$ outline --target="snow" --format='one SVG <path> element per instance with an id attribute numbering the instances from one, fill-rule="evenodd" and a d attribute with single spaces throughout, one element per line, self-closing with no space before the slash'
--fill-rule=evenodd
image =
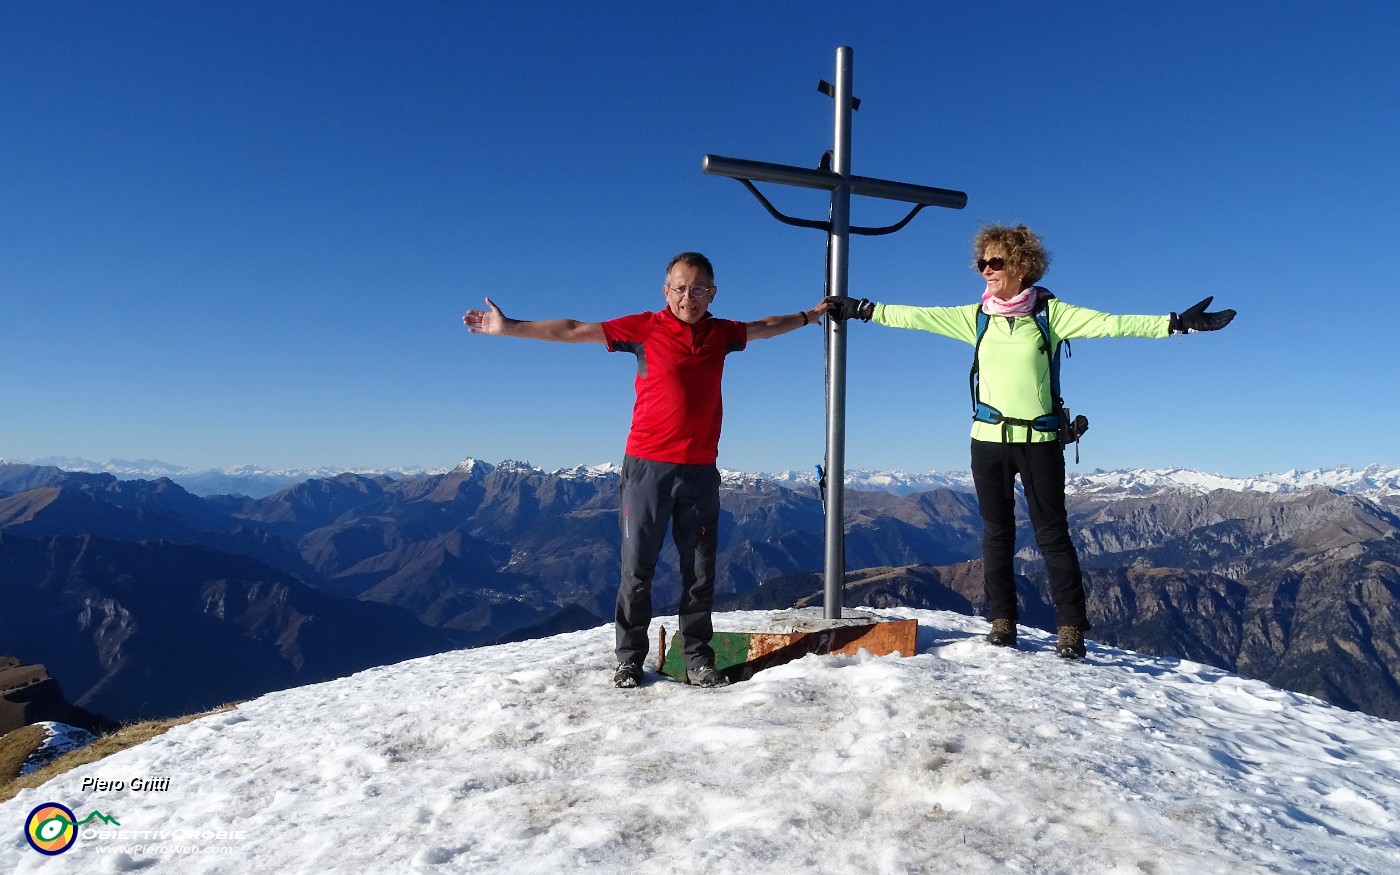
<path id="1" fill-rule="evenodd" d="M 449 472 L 470 475 L 478 473 L 484 476 L 494 470 L 495 466 L 487 462 L 471 457 L 467 457 Z"/>
<path id="2" fill-rule="evenodd" d="M 566 469 L 559 469 L 553 474 L 564 479 L 585 480 L 613 478 L 621 475 L 622 466 L 614 463 L 604 463 L 590 466 L 581 465 Z"/>
<path id="3" fill-rule="evenodd" d="M 918 653 L 912 656 L 808 656 L 721 690 L 691 688 L 651 673 L 638 691 L 612 688 L 611 627 L 434 656 L 269 695 L 185 725 L 0 804 L 0 822 L 18 826 L 42 802 L 66 804 L 80 820 L 99 810 L 121 826 L 87 825 L 66 853 L 47 858 L 29 849 L 19 828 L 0 840 L 0 872 L 216 872 L 863 872 L 1057 873 L 1390 872 L 1400 870 L 1400 726 L 1197 664 L 1095 646 L 1083 664 L 1059 661 L 1045 632 L 1022 627 L 1018 652 L 984 644 L 985 620 L 940 611 L 877 611 L 920 621 Z M 82 789 L 84 777 L 117 781 L 168 776 L 167 791 Z M 766 631 L 770 614 L 751 612 L 716 615 L 720 629 Z"/>
<path id="4" fill-rule="evenodd" d="M 67 752 L 86 746 L 95 740 L 93 734 L 86 729 L 62 723 L 49 721 L 42 721 L 35 724 L 45 730 L 46 738 L 26 759 L 19 769 L 19 775 L 26 775 L 36 771 Z"/>
<path id="5" fill-rule="evenodd" d="M 1292 493 L 1321 488 L 1357 495 L 1380 501 L 1400 495 L 1400 468 L 1372 465 L 1360 470 L 1343 466 L 1309 471 L 1293 471 L 1238 477 L 1180 468 L 1118 470 L 1068 474 L 1067 491 L 1072 494 L 1133 492 L 1142 493 L 1170 490 L 1207 493 L 1217 490 L 1268 493 Z M 905 495 L 941 488 L 967 492 L 975 490 L 970 472 L 917 472 L 856 470 L 846 471 L 845 483 L 849 488 Z M 810 489 L 816 486 L 816 472 L 785 471 L 775 474 L 750 475 L 794 489 Z"/>
<path id="6" fill-rule="evenodd" d="M 1067 481 L 1068 491 L 1077 492 L 1132 490 L 1143 492 L 1173 488 L 1203 493 L 1219 490 L 1268 493 L 1294 493 L 1314 489 L 1329 489 L 1379 500 L 1400 494 L 1400 469 L 1388 469 L 1378 464 L 1359 470 L 1341 466 L 1304 472 L 1290 471 L 1279 474 L 1263 474 L 1247 477 L 1234 477 L 1179 468 L 1101 472 L 1070 476 Z"/>
<path id="7" fill-rule="evenodd" d="M 865 469 L 846 470 L 844 482 L 848 488 L 865 491 L 887 492 L 898 495 L 907 495 L 942 488 L 970 492 L 974 489 L 971 472 L 942 472 L 914 473 L 903 471 L 876 471 Z M 773 474 L 760 474 L 755 476 L 792 489 L 816 489 L 818 484 L 816 470 L 806 471 L 789 470 Z"/>

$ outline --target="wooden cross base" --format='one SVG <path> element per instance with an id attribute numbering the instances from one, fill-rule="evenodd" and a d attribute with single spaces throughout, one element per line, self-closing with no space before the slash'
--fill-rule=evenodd
<path id="1" fill-rule="evenodd" d="M 910 657 L 916 653 L 917 620 L 872 620 L 829 627 L 828 628 L 788 632 L 716 632 L 709 643 L 716 655 L 716 669 L 732 682 L 746 680 L 758 671 L 792 661 L 808 654 L 854 655 L 862 649 L 876 655 L 897 654 Z M 683 682 L 687 676 L 682 640 L 679 635 L 672 637 L 668 650 L 666 628 L 659 631 L 657 671 Z"/>

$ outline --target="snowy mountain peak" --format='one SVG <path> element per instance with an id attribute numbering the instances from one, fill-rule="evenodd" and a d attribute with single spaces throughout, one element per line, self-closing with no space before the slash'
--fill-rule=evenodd
<path id="1" fill-rule="evenodd" d="M 752 486 L 764 481 L 776 482 L 770 475 L 745 472 L 728 469 L 720 469 L 721 483 L 730 488 L 742 488 Z"/>
<path id="2" fill-rule="evenodd" d="M 1234 477 L 1179 468 L 1151 470 L 1136 469 L 1110 472 L 1096 471 L 1090 474 L 1070 475 L 1067 482 L 1071 491 L 1086 492 L 1112 490 L 1146 491 L 1165 489 L 1177 489 L 1198 492 L 1221 490 L 1243 492 L 1288 493 L 1323 488 L 1379 500 L 1400 496 L 1400 469 L 1373 465 L 1359 471 L 1344 466 L 1310 471 L 1291 470 L 1280 474 L 1265 474 L 1247 477 Z"/>
<path id="3" fill-rule="evenodd" d="M 496 466 L 494 466 L 489 463 L 471 457 L 467 457 L 454 468 L 451 473 L 475 476 L 484 476 L 494 470 Z"/>
<path id="4" fill-rule="evenodd" d="M 948 473 L 932 472 L 919 474 L 902 471 L 877 471 L 866 469 L 855 469 L 846 471 L 845 483 L 848 488 L 866 491 L 880 491 L 903 495 L 943 488 L 965 491 L 973 491 L 971 473 L 959 472 Z M 817 487 L 817 472 L 813 469 L 805 471 L 788 470 L 775 474 L 756 475 L 792 489 L 811 489 Z"/>
<path id="5" fill-rule="evenodd" d="M 503 473 L 518 473 L 529 474 L 544 473 L 542 469 L 537 467 L 526 461 L 522 461 L 510 459 L 502 460 L 496 467 L 496 470 Z"/>
<path id="6" fill-rule="evenodd" d="M 581 465 L 570 468 L 555 470 L 551 475 L 565 479 L 577 479 L 584 480 L 596 478 L 613 478 L 619 476 L 622 470 L 621 466 L 613 463 L 606 463 L 595 465 Z"/>

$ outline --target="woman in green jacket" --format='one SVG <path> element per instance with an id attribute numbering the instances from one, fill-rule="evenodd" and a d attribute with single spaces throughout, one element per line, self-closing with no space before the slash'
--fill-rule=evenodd
<path id="1" fill-rule="evenodd" d="M 1013 572 L 1015 545 L 1015 478 L 1019 473 L 1038 546 L 1046 561 L 1058 628 L 1057 654 L 1066 659 L 1085 656 L 1083 633 L 1089 629 L 1080 561 L 1069 534 L 1065 502 L 1065 463 L 1062 449 L 1069 424 L 1062 421 L 1055 362 L 1061 341 L 1080 338 L 1117 337 L 1166 338 L 1169 334 L 1217 330 L 1230 323 L 1235 311 L 1206 312 L 1210 297 L 1181 313 L 1161 316 L 1109 314 L 1066 304 L 1038 285 L 1051 260 L 1037 235 L 1024 226 L 991 225 L 977 232 L 972 247 L 974 264 L 987 285 L 980 303 L 949 307 L 922 307 L 877 303 L 864 299 L 828 298 L 830 316 L 839 320 L 857 318 L 891 327 L 924 330 L 974 344 L 971 468 L 983 524 L 984 586 L 991 629 L 986 640 L 997 646 L 1016 646 L 1017 605 Z"/>

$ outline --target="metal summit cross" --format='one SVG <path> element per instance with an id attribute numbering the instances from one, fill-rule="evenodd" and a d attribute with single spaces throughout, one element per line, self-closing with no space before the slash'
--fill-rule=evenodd
<path id="1" fill-rule="evenodd" d="M 851 118 L 860 101 L 852 97 L 852 48 L 839 46 L 836 53 L 835 86 L 821 80 L 818 89 L 835 100 L 834 146 L 815 169 L 706 155 L 702 164 L 704 173 L 739 179 L 773 217 L 787 224 L 827 231 L 827 287 L 829 295 L 847 297 L 849 234 L 881 235 L 900 230 L 926 205 L 960 209 L 967 204 L 967 195 L 962 192 L 857 176 L 850 173 Z M 846 324 L 828 318 L 825 339 L 828 364 L 824 583 L 825 617 L 830 620 L 841 619 L 844 572 L 844 515 Z M 778 212 L 754 185 L 755 180 L 831 191 L 829 221 L 797 219 Z M 850 197 L 854 194 L 915 204 L 914 209 L 897 224 L 880 228 L 850 227 Z"/>

